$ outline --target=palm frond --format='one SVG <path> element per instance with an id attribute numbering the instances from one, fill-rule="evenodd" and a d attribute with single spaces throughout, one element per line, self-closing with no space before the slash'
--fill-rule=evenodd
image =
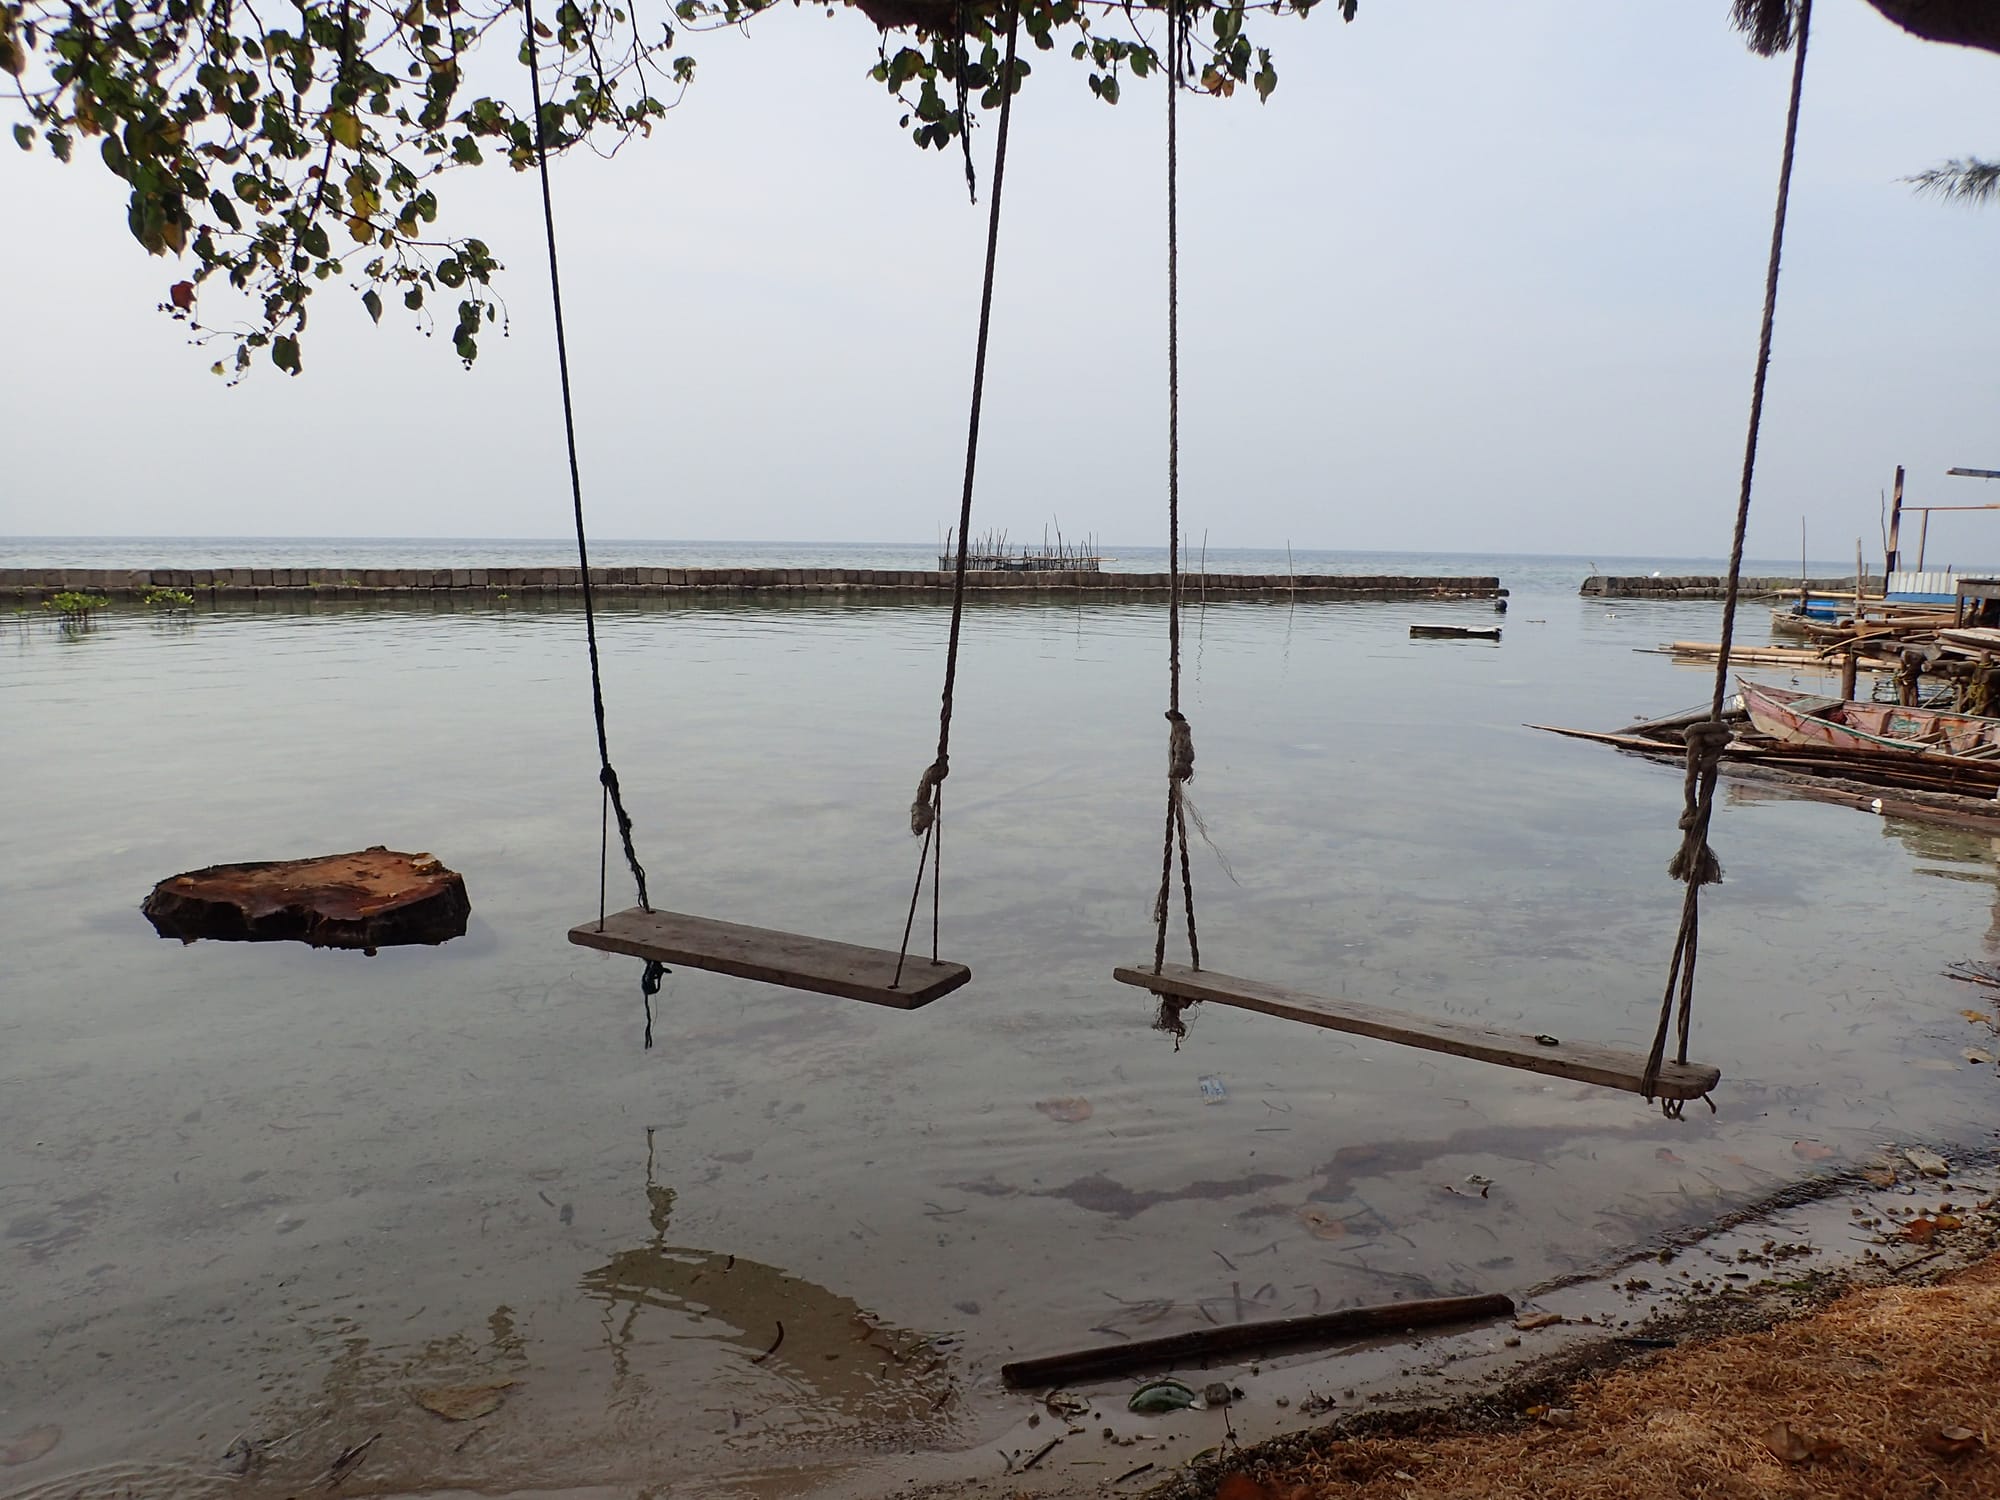
<path id="1" fill-rule="evenodd" d="M 1904 179 L 1913 185 L 1918 192 L 1932 194 L 1948 201 L 1979 203 L 2000 200 L 2000 161 L 1987 161 L 1972 156 L 1962 160 L 1954 158 L 1941 165 Z"/>
<path id="2" fill-rule="evenodd" d="M 1798 0 L 1732 0 L 1732 24 L 1748 37 L 1751 50 L 1761 56 L 1771 56 L 1789 49 L 1794 37 Z"/>

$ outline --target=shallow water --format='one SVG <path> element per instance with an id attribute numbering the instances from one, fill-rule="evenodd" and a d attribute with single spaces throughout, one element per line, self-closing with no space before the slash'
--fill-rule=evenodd
<path id="1" fill-rule="evenodd" d="M 81 637 L 29 622 L 0 633 L 9 942 L 0 1012 L 0 1450 L 28 1428 L 61 1426 L 55 1450 L 0 1475 L 20 1492 L 286 1493 L 377 1432 L 344 1488 L 656 1485 L 664 1492 L 810 1491 L 819 1463 L 973 1444 L 1005 1421 L 997 1366 L 1012 1354 L 1428 1291 L 1518 1290 L 1895 1140 L 1985 1141 L 2000 1083 L 1966 1062 L 1968 992 L 1939 969 L 1999 948 L 1993 841 L 1728 789 L 1714 835 L 1730 879 L 1706 898 L 1695 1054 L 1724 1068 L 1717 1106 L 1671 1124 L 1632 1098 L 1209 1008 L 1178 1051 L 1108 969 L 1147 954 L 1158 857 L 1164 612 L 1156 604 L 1003 605 L 970 615 L 948 794 L 943 945 L 975 982 L 908 1015 L 685 972 L 667 980 L 652 1051 L 642 1050 L 635 964 L 570 947 L 564 929 L 596 911 L 599 812 L 578 613 L 564 610 L 229 610 L 163 626 L 123 612 Z M 1714 634 L 1715 606 L 1587 603 L 1555 566 L 1518 572 L 1503 646 L 1408 640 L 1411 620 L 1490 621 L 1485 606 L 1213 604 L 1190 624 L 1188 693 L 1204 818 L 1234 877 L 1203 851 L 1195 874 L 1209 966 L 1447 1016 L 1644 1045 L 1679 904 L 1663 867 L 1675 841 L 1679 773 L 1523 729 L 1523 720 L 1603 727 L 1703 700 L 1706 679 L 1632 647 Z M 893 946 L 915 864 L 904 809 L 933 747 L 945 611 L 932 605 L 694 607 L 651 601 L 604 615 L 612 739 L 659 904 Z M 380 844 L 434 852 L 467 876 L 474 927 L 443 949 L 321 954 L 286 945 L 162 944 L 136 911 L 157 878 L 212 862 Z M 515 1379 L 488 1422 L 451 1425 L 417 1408 L 413 1390 Z M 247 1488 L 222 1456 L 238 1438 L 274 1440 Z"/>

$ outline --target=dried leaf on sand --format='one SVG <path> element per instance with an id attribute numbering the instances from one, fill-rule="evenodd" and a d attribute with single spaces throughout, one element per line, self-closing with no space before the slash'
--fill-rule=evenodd
<path id="1" fill-rule="evenodd" d="M 62 1428 L 54 1424 L 42 1424 L 27 1429 L 12 1441 L 0 1447 L 0 1466 L 17 1466 L 32 1462 L 46 1455 L 58 1445 L 62 1436 Z"/>
<path id="2" fill-rule="evenodd" d="M 1087 1098 L 1073 1096 L 1047 1099 L 1036 1102 L 1035 1108 L 1049 1118 L 1064 1123 L 1078 1123 L 1090 1119 L 1095 1110 Z"/>
<path id="3" fill-rule="evenodd" d="M 438 1388 L 414 1393 L 414 1400 L 427 1410 L 448 1420 L 467 1421 L 490 1414 L 502 1404 L 505 1391 L 518 1382 L 510 1379 L 481 1384 Z"/>

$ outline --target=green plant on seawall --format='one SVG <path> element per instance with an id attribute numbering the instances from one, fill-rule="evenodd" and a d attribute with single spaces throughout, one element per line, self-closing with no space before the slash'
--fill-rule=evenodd
<path id="1" fill-rule="evenodd" d="M 87 623 L 93 614 L 109 607 L 111 602 L 108 598 L 76 591 L 63 591 L 42 602 L 43 609 L 59 616 L 67 624 Z"/>
<path id="2" fill-rule="evenodd" d="M 146 590 L 141 596 L 141 602 L 153 609 L 163 611 L 182 611 L 190 609 L 195 601 L 189 592 L 167 588 L 154 587 Z"/>

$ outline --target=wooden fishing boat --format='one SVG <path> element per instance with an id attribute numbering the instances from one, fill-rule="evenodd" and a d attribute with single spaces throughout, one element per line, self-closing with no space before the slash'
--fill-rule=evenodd
<path id="1" fill-rule="evenodd" d="M 1983 760 L 2000 756 L 2000 719 L 1938 710 L 1846 700 L 1738 680 L 1742 703 L 1755 730 L 1781 744 L 1831 748 L 1846 751 L 1889 751 L 1947 758 Z"/>

